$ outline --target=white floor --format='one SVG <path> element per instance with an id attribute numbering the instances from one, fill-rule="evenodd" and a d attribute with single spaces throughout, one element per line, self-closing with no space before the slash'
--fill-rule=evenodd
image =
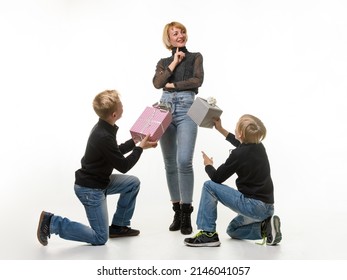
<path id="1" fill-rule="evenodd" d="M 82 243 L 63 240 L 54 235 L 49 240 L 48 246 L 44 247 L 36 240 L 36 229 L 39 216 L 41 210 L 51 211 L 77 221 L 87 222 L 81 205 L 70 189 L 66 187 L 66 191 L 60 194 L 48 195 L 46 199 L 42 196 L 30 204 L 26 204 L 24 197 L 19 199 L 14 207 L 9 207 L 7 213 L 3 213 L 2 229 L 0 233 L 2 241 L 0 255 L 0 259 L 7 260 L 151 260 L 193 260 L 197 259 L 208 260 L 341 260 L 347 259 L 347 245 L 345 241 L 347 234 L 345 219 L 347 212 L 341 208 L 337 199 L 335 208 L 329 207 L 319 204 L 312 204 L 302 205 L 299 199 L 293 203 L 289 194 L 285 195 L 289 200 L 277 205 L 277 213 L 281 218 L 283 239 L 280 245 L 272 247 L 257 245 L 255 241 L 239 241 L 230 239 L 225 232 L 228 223 L 235 213 L 219 204 L 219 216 L 217 222 L 217 228 L 222 243 L 220 247 L 214 248 L 190 248 L 183 244 L 184 235 L 179 232 L 169 232 L 168 227 L 172 220 L 173 214 L 170 203 L 167 199 L 167 191 L 165 187 L 157 185 L 150 186 L 151 177 L 144 178 L 144 185 L 139 194 L 136 210 L 132 223 L 132 227 L 140 229 L 142 233 L 138 236 L 120 239 L 110 239 L 105 246 L 92 246 Z M 109 197 L 108 202 L 110 215 L 117 197 Z M 198 206 L 195 201 L 195 210 L 192 215 L 193 225 L 196 232 L 195 220 Z M 283 194 L 279 193 L 277 200 L 284 200 Z M 199 196 L 201 190 L 197 189 L 195 197 Z M 20 209 L 21 204 L 26 208 Z"/>
<path id="2" fill-rule="evenodd" d="M 50 279 L 60 279 L 64 277 L 80 277 L 84 279 L 100 279 L 92 277 L 98 269 L 105 267 L 109 268 L 118 267 L 126 268 L 147 267 L 184 268 L 184 271 L 191 271 L 192 267 L 219 266 L 250 266 L 253 274 L 246 279 L 259 279 L 259 275 L 267 276 L 267 279 L 277 279 L 276 272 L 286 272 L 281 279 L 293 279 L 299 270 L 302 277 L 327 276 L 343 273 L 347 258 L 347 246 L 346 241 L 347 231 L 345 221 L 346 212 L 319 208 L 312 205 L 305 210 L 299 204 L 291 205 L 286 203 L 278 208 L 282 223 L 283 240 L 278 246 L 262 246 L 253 241 L 239 241 L 230 239 L 224 231 L 233 213 L 219 204 L 218 232 L 222 243 L 220 247 L 210 248 L 191 248 L 182 244 L 185 237 L 178 232 L 171 232 L 167 229 L 173 217 L 169 202 L 159 197 L 166 192 L 166 188 L 155 197 L 150 198 L 152 192 L 144 190 L 139 194 L 137 207 L 132 226 L 141 230 L 140 236 L 120 239 L 110 239 L 105 246 L 92 246 L 87 244 L 63 240 L 56 236 L 50 237 L 48 246 L 44 247 L 36 240 L 36 228 L 41 209 L 49 210 L 60 209 L 57 214 L 68 215 L 70 219 L 86 222 L 82 208 L 71 192 L 65 199 L 59 194 L 54 202 L 52 197 L 35 202 L 29 207 L 20 211 L 8 211 L 5 215 L 1 232 L 0 275 L 6 275 L 6 279 L 16 279 L 7 276 L 18 277 L 34 276 L 38 279 L 45 279 L 46 274 L 55 271 Z M 46 204 L 48 199 L 52 207 L 44 207 L 38 204 Z M 115 198 L 109 198 L 109 209 L 115 200 Z M 196 278 L 196 276 L 186 275 L 185 279 Z M 194 222 L 196 215 L 196 210 L 192 216 Z M 150 188 L 159 188 L 159 186 L 151 186 Z M 213 277 L 204 275 L 205 279 Z M 24 200 L 19 199 L 19 205 Z"/>

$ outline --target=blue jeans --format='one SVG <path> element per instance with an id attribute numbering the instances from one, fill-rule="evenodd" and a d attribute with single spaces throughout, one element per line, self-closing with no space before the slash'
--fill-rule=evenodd
<path id="1" fill-rule="evenodd" d="M 121 174 L 112 174 L 110 177 L 110 183 L 106 189 L 96 189 L 75 185 L 74 187 L 75 193 L 84 206 L 90 226 L 75 222 L 63 217 L 54 215 L 52 218 L 50 226 L 50 232 L 59 236 L 64 239 L 89 243 L 93 245 L 104 245 L 107 241 L 109 237 L 109 222 L 107 206 L 106 195 L 116 194 L 120 194 L 115 212 L 112 219 L 112 224 L 122 226 L 128 226 L 133 215 L 135 207 L 137 194 L 138 194 L 140 186 L 140 182 L 138 178 L 134 176 Z"/>
<path id="2" fill-rule="evenodd" d="M 268 217 L 273 215 L 274 211 L 274 204 L 267 204 L 259 200 L 249 198 L 245 197 L 242 193 L 235 189 L 222 184 L 218 184 L 210 180 L 205 182 L 203 186 L 199 208 L 197 216 L 197 223 L 198 229 L 211 232 L 216 231 L 217 209 L 218 201 L 238 214 L 228 225 L 227 232 L 230 237 L 237 239 L 243 239 L 256 240 L 262 238 L 261 229 L 261 223 Z"/>
<path id="3" fill-rule="evenodd" d="M 194 182 L 193 161 L 193 157 L 198 129 L 196 123 L 186 114 L 193 103 L 195 98 L 195 93 L 190 91 L 176 92 L 166 92 L 164 91 L 161 98 L 161 102 L 168 105 L 171 109 L 173 119 L 172 122 L 159 141 L 161 146 L 164 162 L 167 182 L 171 200 L 173 202 L 178 202 L 192 204 Z"/>

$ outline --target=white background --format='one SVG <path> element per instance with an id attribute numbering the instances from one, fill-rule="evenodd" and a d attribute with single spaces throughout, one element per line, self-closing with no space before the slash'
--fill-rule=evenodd
<path id="1" fill-rule="evenodd" d="M 85 251 L 72 254 L 63 251 L 82 245 L 52 237 L 45 252 L 36 239 L 36 228 L 40 210 L 45 210 L 86 223 L 84 210 L 73 192 L 74 172 L 80 165 L 89 131 L 98 119 L 90 105 L 94 96 L 105 89 L 116 89 L 120 92 L 124 107 L 123 118 L 117 123 L 120 127 L 118 139 L 125 142 L 130 136 L 129 129 L 143 109 L 159 100 L 161 92 L 153 87 L 152 80 L 157 60 L 171 55 L 161 42 L 163 26 L 170 21 L 181 21 L 187 28 L 189 37 L 187 47 L 192 52 L 200 51 L 204 58 L 205 79 L 199 93 L 200 97 L 214 96 L 223 111 L 222 119 L 225 127 L 232 131 L 238 118 L 245 113 L 251 113 L 262 119 L 269 132 L 264 142 L 270 160 L 275 187 L 276 211 L 282 220 L 283 240 L 276 253 L 253 254 L 254 243 L 238 243 L 236 249 L 225 234 L 225 227 L 234 214 L 221 206 L 218 228 L 223 241 L 218 255 L 207 252 L 202 258 L 245 259 L 284 259 L 345 260 L 347 255 L 345 239 L 347 232 L 346 166 L 347 116 L 345 108 L 347 84 L 347 2 L 340 0 L 245 1 L 158 0 L 140 1 L 83 0 L 47 1 L 41 0 L 4 1 L 0 0 L 0 88 L 2 108 L 0 112 L 1 130 L 0 160 L 1 168 L 1 225 L 0 238 L 2 245 L 0 259 L 122 259 L 122 253 L 88 255 L 88 251 L 96 249 L 87 246 Z M 158 234 L 147 243 L 148 253 L 138 253 L 132 249 L 125 259 L 181 259 L 180 251 L 164 256 L 151 249 L 160 237 L 162 247 L 172 215 L 160 149 L 145 151 L 139 162 L 130 172 L 141 179 L 142 187 L 132 225 L 142 230 L 142 238 L 146 239 L 146 227 Z M 195 184 L 193 223 L 197 210 L 201 187 L 207 176 L 203 170 L 201 150 L 213 157 L 216 167 L 226 159 L 230 145 L 213 129 L 200 128 L 194 158 Z M 187 250 L 184 254 L 183 259 L 200 259 L 200 254 Z M 178 242 L 181 251 L 183 235 L 176 235 L 170 242 Z M 110 198 L 110 214 L 115 202 Z M 234 177 L 227 183 L 234 187 Z"/>

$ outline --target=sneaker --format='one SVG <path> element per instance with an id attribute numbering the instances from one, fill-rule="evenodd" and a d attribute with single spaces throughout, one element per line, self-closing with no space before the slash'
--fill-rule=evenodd
<path id="1" fill-rule="evenodd" d="M 53 214 L 48 212 L 42 211 L 40 217 L 38 226 L 37 231 L 37 237 L 39 242 L 44 246 L 46 246 L 48 243 L 48 238 L 50 238 L 50 226 L 51 218 L 53 215 Z"/>
<path id="2" fill-rule="evenodd" d="M 131 229 L 130 227 L 124 226 L 110 226 L 109 229 L 109 237 L 112 238 L 125 237 L 132 236 L 136 236 L 140 234 L 140 231 L 135 229 Z"/>
<path id="3" fill-rule="evenodd" d="M 274 215 L 265 221 L 266 225 L 266 244 L 271 246 L 274 245 L 278 244 L 281 240 L 282 239 L 282 235 L 280 229 L 281 224 L 280 219 L 278 216 Z"/>
<path id="4" fill-rule="evenodd" d="M 217 247 L 221 244 L 218 237 L 218 233 L 216 232 L 211 233 L 213 232 L 200 231 L 200 232 L 195 235 L 195 236 L 191 238 L 187 238 L 184 240 L 184 244 L 188 246 L 195 247 Z"/>

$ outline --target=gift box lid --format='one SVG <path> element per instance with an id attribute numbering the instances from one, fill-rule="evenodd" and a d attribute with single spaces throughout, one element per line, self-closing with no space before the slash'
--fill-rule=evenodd
<path id="1" fill-rule="evenodd" d="M 214 126 L 213 118 L 217 118 L 220 117 L 223 112 L 223 110 L 216 105 L 212 105 L 208 104 L 207 100 L 200 97 L 197 97 L 190 108 L 187 113 L 195 123 L 201 127 L 210 128 Z"/>

